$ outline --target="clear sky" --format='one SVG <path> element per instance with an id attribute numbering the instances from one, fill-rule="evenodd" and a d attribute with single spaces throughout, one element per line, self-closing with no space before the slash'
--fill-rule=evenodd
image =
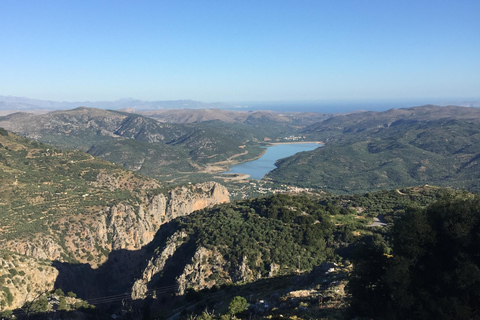
<path id="1" fill-rule="evenodd" d="M 450 99 L 478 99 L 480 95 L 480 0 L 403 0 L 399 1 L 377 0 L 292 0 L 140 1 L 73 0 L 43 1 L 0 0 L 0 95 L 19 96 L 40 99 L 75 101 L 114 100 L 122 98 L 135 98 L 145 100 L 165 100 L 190 99 L 208 102 L 218 101 L 309 100 Z"/>

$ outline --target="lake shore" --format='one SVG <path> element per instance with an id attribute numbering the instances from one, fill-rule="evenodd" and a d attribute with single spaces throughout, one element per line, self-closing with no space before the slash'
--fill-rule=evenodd
<path id="1" fill-rule="evenodd" d="M 227 181 L 240 180 L 244 180 L 249 178 L 251 176 L 247 174 L 237 173 L 222 173 L 222 176 L 214 176 L 217 178 L 221 178 Z"/>
<path id="2" fill-rule="evenodd" d="M 277 145 L 294 144 L 306 144 L 315 143 L 320 145 L 324 145 L 324 142 L 318 141 L 296 141 L 294 142 L 269 142 L 269 145 Z"/>
<path id="3" fill-rule="evenodd" d="M 298 141 L 294 142 L 269 142 L 265 149 L 265 153 L 255 160 L 243 162 L 230 167 L 228 171 L 221 172 L 223 175 L 232 173 L 243 174 L 248 174 L 250 179 L 261 180 L 269 172 L 276 168 L 276 162 L 280 159 L 288 157 L 300 152 L 315 150 L 316 149 L 323 146 L 320 142 L 316 141 L 315 142 L 307 141 Z"/>

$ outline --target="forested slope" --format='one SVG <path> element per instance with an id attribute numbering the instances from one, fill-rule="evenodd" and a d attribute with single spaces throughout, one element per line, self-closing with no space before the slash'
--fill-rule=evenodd
<path id="1" fill-rule="evenodd" d="M 353 193 L 392 188 L 428 184 L 458 188 L 466 188 L 473 191 L 480 190 L 479 180 L 480 176 L 479 162 L 480 158 L 480 113 L 478 109 L 453 107 L 449 108 L 431 107 L 419 108 L 413 110 L 407 109 L 395 110 L 377 114 L 337 117 L 328 120 L 308 129 L 311 136 L 322 138 L 327 141 L 324 147 L 307 153 L 301 153 L 277 162 L 278 168 L 268 174 L 269 178 L 277 182 L 309 187 L 323 188 L 339 193 Z"/>

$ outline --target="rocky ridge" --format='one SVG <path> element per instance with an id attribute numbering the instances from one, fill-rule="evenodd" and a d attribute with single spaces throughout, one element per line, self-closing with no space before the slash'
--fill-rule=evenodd
<path id="1" fill-rule="evenodd" d="M 87 216 L 65 217 L 60 218 L 59 225 L 65 227 L 61 232 L 64 236 L 61 241 L 53 235 L 47 236 L 40 236 L 32 240 L 15 239 L 5 242 L 5 248 L 21 254 L 41 259 L 64 261 L 66 256 L 70 256 L 79 262 L 90 263 L 93 267 L 103 262 L 110 251 L 119 249 L 136 250 L 149 243 L 162 224 L 176 218 L 211 205 L 228 202 L 229 196 L 226 188 L 214 182 L 208 182 L 196 185 L 178 187 L 167 192 L 151 196 L 145 195 L 139 199 L 138 205 L 119 203 L 110 207 L 102 207 L 96 212 Z M 97 261 L 90 257 L 99 257 Z"/>
<path id="2" fill-rule="evenodd" d="M 139 250 L 153 240 L 156 233 L 162 224 L 181 216 L 187 215 L 196 210 L 216 204 L 228 202 L 229 196 L 226 188 L 214 182 L 209 182 L 196 185 L 178 187 L 165 193 L 143 198 L 137 206 L 121 203 L 111 207 L 105 207 L 85 221 L 81 220 L 86 217 L 75 217 L 75 222 L 62 218 L 59 225 L 66 225 L 62 232 L 64 238 L 60 239 L 50 236 L 39 235 L 31 240 L 14 239 L 4 243 L 4 248 L 9 250 L 0 255 L 0 277 L 1 281 L 0 304 L 1 309 L 12 309 L 21 307 L 25 302 L 35 298 L 35 293 L 39 293 L 53 290 L 59 272 L 56 268 L 51 266 L 51 261 L 61 262 L 72 256 L 76 261 L 91 265 L 94 269 L 102 265 L 108 258 L 110 252 L 125 250 L 132 252 Z M 178 239 L 174 237 L 167 247 L 164 256 L 175 252 Z M 156 273 L 158 266 L 149 262 L 144 277 L 149 278 L 148 269 L 152 275 Z M 185 235 L 180 234 L 176 236 L 180 239 Z"/>

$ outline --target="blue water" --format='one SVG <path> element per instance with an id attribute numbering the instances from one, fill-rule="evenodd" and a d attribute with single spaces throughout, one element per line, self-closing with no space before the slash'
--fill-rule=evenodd
<path id="1" fill-rule="evenodd" d="M 275 163 L 278 160 L 295 154 L 304 151 L 311 151 L 322 145 L 315 143 L 293 143 L 291 144 L 283 144 L 267 147 L 267 150 L 261 158 L 251 161 L 235 165 L 228 171 L 223 173 L 238 173 L 250 175 L 250 178 L 258 180 L 262 179 L 266 174 L 276 168 Z"/>
<path id="2" fill-rule="evenodd" d="M 450 103 L 449 101 L 440 99 L 406 99 L 388 100 L 378 100 L 366 101 L 368 100 L 350 101 L 333 100 L 331 101 L 289 101 L 253 102 L 255 101 L 231 103 L 236 107 L 227 108 L 225 109 L 232 110 L 254 111 L 259 110 L 269 110 L 277 112 L 308 112 L 331 113 L 339 113 L 363 110 L 370 111 L 385 111 L 392 108 L 404 108 L 430 104 L 446 105 L 451 104 L 457 104 L 460 102 Z"/>

